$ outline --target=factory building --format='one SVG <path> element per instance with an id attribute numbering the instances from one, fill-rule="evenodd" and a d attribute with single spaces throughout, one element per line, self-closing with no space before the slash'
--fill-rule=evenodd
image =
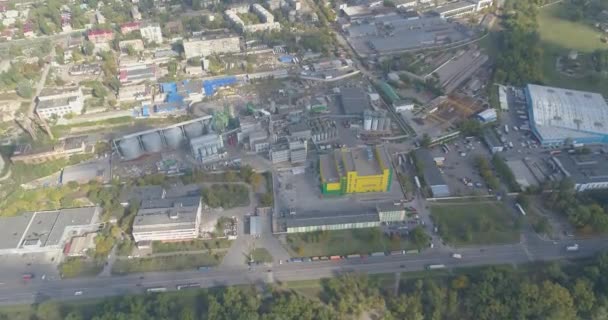
<path id="1" fill-rule="evenodd" d="M 336 138 L 337 134 L 337 129 L 335 121 L 329 120 L 325 120 L 318 119 L 310 121 L 311 133 L 311 137 L 313 142 L 319 142 L 323 141 L 332 140 Z"/>
<path id="2" fill-rule="evenodd" d="M 269 157 L 272 163 L 276 164 L 289 161 L 290 157 L 289 158 L 290 154 L 289 146 L 284 144 L 282 144 L 278 145 L 272 146 L 269 152 Z"/>
<path id="3" fill-rule="evenodd" d="M 61 117 L 70 114 L 80 115 L 84 107 L 84 96 L 80 87 L 64 90 L 44 89 L 36 99 L 36 113 L 42 118 L 49 118 L 54 115 Z"/>
<path id="4" fill-rule="evenodd" d="M 223 141 L 221 136 L 216 134 L 207 134 L 190 140 L 190 145 L 193 156 L 200 162 L 207 163 L 219 160 L 222 156 L 223 152 Z"/>
<path id="5" fill-rule="evenodd" d="M 450 196 L 449 188 L 437 166 L 436 165 L 435 161 L 430 153 L 427 149 L 420 148 L 415 151 L 414 155 L 417 160 L 416 163 L 422 164 L 423 177 L 419 178 L 423 178 L 427 186 L 431 189 L 433 196 L 437 198 L 442 197 L 446 197 Z"/>
<path id="6" fill-rule="evenodd" d="M 603 96 L 595 93 L 528 84 L 525 88 L 525 92 L 528 104 L 530 125 L 531 130 L 543 146 L 553 146 L 562 145 L 567 141 L 573 144 L 608 143 L 608 106 Z"/>
<path id="7" fill-rule="evenodd" d="M 280 231 L 288 233 L 296 233 L 311 232 L 327 230 L 343 230 L 350 229 L 379 227 L 383 222 L 393 222 L 404 221 L 406 218 L 406 213 L 403 206 L 393 203 L 381 203 L 376 206 L 376 211 L 360 212 L 350 212 L 312 213 L 292 215 L 280 220 Z"/>
<path id="8" fill-rule="evenodd" d="M 298 139 L 289 139 L 290 162 L 293 164 L 306 162 L 307 156 L 307 140 L 303 139 L 302 140 Z"/>
<path id="9" fill-rule="evenodd" d="M 608 158 L 605 153 L 591 154 L 562 154 L 552 157 L 551 160 L 557 169 L 566 177 L 572 180 L 575 186 L 576 191 L 582 191 L 594 189 L 604 189 L 608 188 Z"/>
<path id="10" fill-rule="evenodd" d="M 144 244 L 150 241 L 182 241 L 195 239 L 199 237 L 202 211 L 202 197 L 182 197 L 178 198 L 155 199 L 143 201 L 134 219 L 132 235 L 135 241 L 139 245 Z"/>
<path id="11" fill-rule="evenodd" d="M 353 87 L 344 87 L 340 89 L 340 102 L 343 113 L 349 115 L 356 115 L 361 116 L 364 111 L 370 109 L 370 104 L 368 96 L 363 88 L 359 88 Z"/>
<path id="12" fill-rule="evenodd" d="M 483 131 L 483 140 L 486 145 L 491 152 L 493 154 L 504 151 L 504 146 L 498 138 L 495 133 L 492 129 L 486 129 L 484 130 Z"/>
<path id="13" fill-rule="evenodd" d="M 238 36 L 224 33 L 208 33 L 203 35 L 200 39 L 193 39 L 185 41 L 183 43 L 184 50 L 186 59 L 197 57 L 206 57 L 213 54 L 232 53 L 236 53 L 240 52 L 240 40 Z"/>
<path id="14" fill-rule="evenodd" d="M 320 172 L 322 187 L 322 193 L 328 195 L 334 194 L 339 195 L 353 193 L 376 192 L 385 192 L 389 190 L 392 180 L 392 168 L 386 151 L 382 146 L 334 150 L 331 153 L 320 155 Z"/>

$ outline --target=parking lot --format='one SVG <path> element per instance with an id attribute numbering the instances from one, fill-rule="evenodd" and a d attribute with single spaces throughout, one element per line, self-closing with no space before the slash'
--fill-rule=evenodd
<path id="1" fill-rule="evenodd" d="M 490 152 L 483 143 L 478 138 L 470 139 L 461 138 L 434 148 L 430 151 L 434 158 L 444 158 L 443 165 L 439 167 L 453 196 L 474 195 L 488 195 L 488 189 L 478 171 L 475 162 L 478 157 L 483 157 L 489 160 L 491 156 Z"/>

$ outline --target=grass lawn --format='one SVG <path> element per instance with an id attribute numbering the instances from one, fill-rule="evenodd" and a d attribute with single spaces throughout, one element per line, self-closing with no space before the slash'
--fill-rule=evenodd
<path id="1" fill-rule="evenodd" d="M 257 262 L 266 263 L 270 263 L 274 260 L 272 256 L 267 249 L 263 248 L 255 248 L 250 254 L 254 261 Z"/>
<path id="2" fill-rule="evenodd" d="M 90 277 L 95 276 L 100 273 L 103 269 L 104 265 L 103 266 L 104 261 L 97 261 L 93 259 L 80 257 L 68 257 L 58 267 L 61 274 L 62 278 Z"/>
<path id="3" fill-rule="evenodd" d="M 516 220 L 512 213 L 508 212 L 502 203 L 491 201 L 444 201 L 431 204 L 431 212 L 432 218 L 437 226 L 440 234 L 445 241 L 451 244 L 456 245 L 493 244 L 508 243 L 513 243 L 519 241 L 519 221 Z"/>
<path id="4" fill-rule="evenodd" d="M 112 268 L 112 274 L 121 274 L 158 271 L 182 270 L 195 269 L 202 266 L 215 266 L 219 264 L 223 257 L 223 253 L 214 253 L 214 255 L 202 254 L 186 254 L 147 258 L 125 259 L 116 260 Z"/>
<path id="5" fill-rule="evenodd" d="M 210 250 L 219 249 L 226 249 L 230 247 L 233 241 L 226 239 L 214 239 L 212 240 L 195 240 L 180 242 L 153 242 L 152 245 L 153 253 L 183 252 L 188 251 Z"/>
<path id="6" fill-rule="evenodd" d="M 318 256 L 360 254 L 366 254 L 376 252 L 383 252 L 397 250 L 406 250 L 415 249 L 414 245 L 406 238 L 396 238 L 392 239 L 384 235 L 380 228 L 367 228 L 361 229 L 329 231 L 294 234 L 287 235 L 287 241 L 292 255 L 305 257 Z"/>
<path id="7" fill-rule="evenodd" d="M 590 52 L 603 48 L 607 50 L 608 46 L 600 41 L 601 33 L 592 26 L 590 22 L 583 20 L 577 22 L 568 19 L 568 12 L 571 6 L 563 4 L 556 4 L 540 9 L 538 17 L 539 28 L 538 31 L 543 42 L 560 47 L 583 52 Z"/>

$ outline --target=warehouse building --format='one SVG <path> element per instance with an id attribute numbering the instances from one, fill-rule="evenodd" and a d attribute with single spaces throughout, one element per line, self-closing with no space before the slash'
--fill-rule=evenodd
<path id="1" fill-rule="evenodd" d="M 504 146 L 498 138 L 495 133 L 492 129 L 484 129 L 483 132 L 483 140 L 488 148 L 491 152 L 493 154 L 504 151 Z"/>
<path id="2" fill-rule="evenodd" d="M 349 87 L 341 87 L 340 90 L 340 102 L 343 112 L 348 115 L 355 115 L 362 116 L 364 111 L 370 109 L 370 103 L 368 97 L 363 88 Z"/>
<path id="3" fill-rule="evenodd" d="M 575 186 L 575 191 L 582 191 L 594 189 L 604 189 L 608 188 L 608 158 L 606 154 L 602 153 L 596 153 L 592 154 L 561 154 L 550 158 L 560 172 L 566 177 L 571 179 Z"/>
<path id="4" fill-rule="evenodd" d="M 406 218 L 406 213 L 405 208 L 401 205 L 393 203 L 381 203 L 376 206 L 380 222 L 389 222 L 404 221 Z"/>
<path id="5" fill-rule="evenodd" d="M 216 134 L 209 134 L 194 138 L 190 140 L 190 144 L 193 156 L 199 161 L 206 163 L 212 162 L 221 159 L 224 153 L 223 147 L 223 141 L 221 136 Z"/>
<path id="6" fill-rule="evenodd" d="M 133 223 L 133 230 L 132 232 L 135 242 L 145 244 L 151 241 L 182 241 L 195 239 L 199 237 L 202 211 L 202 197 L 181 197 L 183 198 L 159 199 L 146 200 L 142 202 Z"/>
<path id="7" fill-rule="evenodd" d="M 72 88 L 63 90 L 51 89 L 44 89 L 36 99 L 36 113 L 42 118 L 49 118 L 54 115 L 62 117 L 68 114 L 80 115 L 82 113 L 84 106 L 84 96 L 81 89 L 79 88 Z"/>
<path id="8" fill-rule="evenodd" d="M 555 146 L 562 145 L 567 142 L 574 144 L 608 143 L 608 106 L 602 95 L 595 93 L 528 84 L 525 89 L 528 104 L 531 130 L 543 146 Z"/>
<path id="9" fill-rule="evenodd" d="M 377 213 L 370 212 L 368 213 L 361 213 L 346 212 L 342 213 L 334 213 L 330 214 L 324 213 L 320 213 L 301 215 L 295 215 L 283 221 L 285 233 L 295 233 L 310 232 L 328 230 L 340 230 L 364 228 L 379 227 L 380 225 L 380 221 Z"/>
<path id="10" fill-rule="evenodd" d="M 339 149 L 320 156 L 320 172 L 322 187 L 322 193 L 328 195 L 339 195 L 353 193 L 376 192 L 384 192 L 389 191 L 392 179 L 392 169 L 388 155 L 382 146 L 350 149 Z"/>
<path id="11" fill-rule="evenodd" d="M 435 163 L 435 161 L 429 151 L 429 150 L 420 148 L 415 151 L 414 155 L 417 160 L 416 163 L 422 164 L 422 168 L 423 174 L 423 178 L 427 186 L 431 189 L 433 197 L 446 197 L 450 196 L 449 188 L 442 175 Z"/>

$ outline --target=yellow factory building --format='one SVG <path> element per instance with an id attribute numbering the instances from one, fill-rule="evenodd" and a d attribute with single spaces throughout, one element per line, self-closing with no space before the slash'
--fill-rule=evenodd
<path id="1" fill-rule="evenodd" d="M 368 147 L 345 149 L 345 148 L 332 151 L 330 153 L 321 155 L 319 161 L 320 174 L 323 194 L 343 194 L 373 192 L 384 192 L 389 191 L 392 180 L 392 169 L 388 155 L 382 146 Z"/>

